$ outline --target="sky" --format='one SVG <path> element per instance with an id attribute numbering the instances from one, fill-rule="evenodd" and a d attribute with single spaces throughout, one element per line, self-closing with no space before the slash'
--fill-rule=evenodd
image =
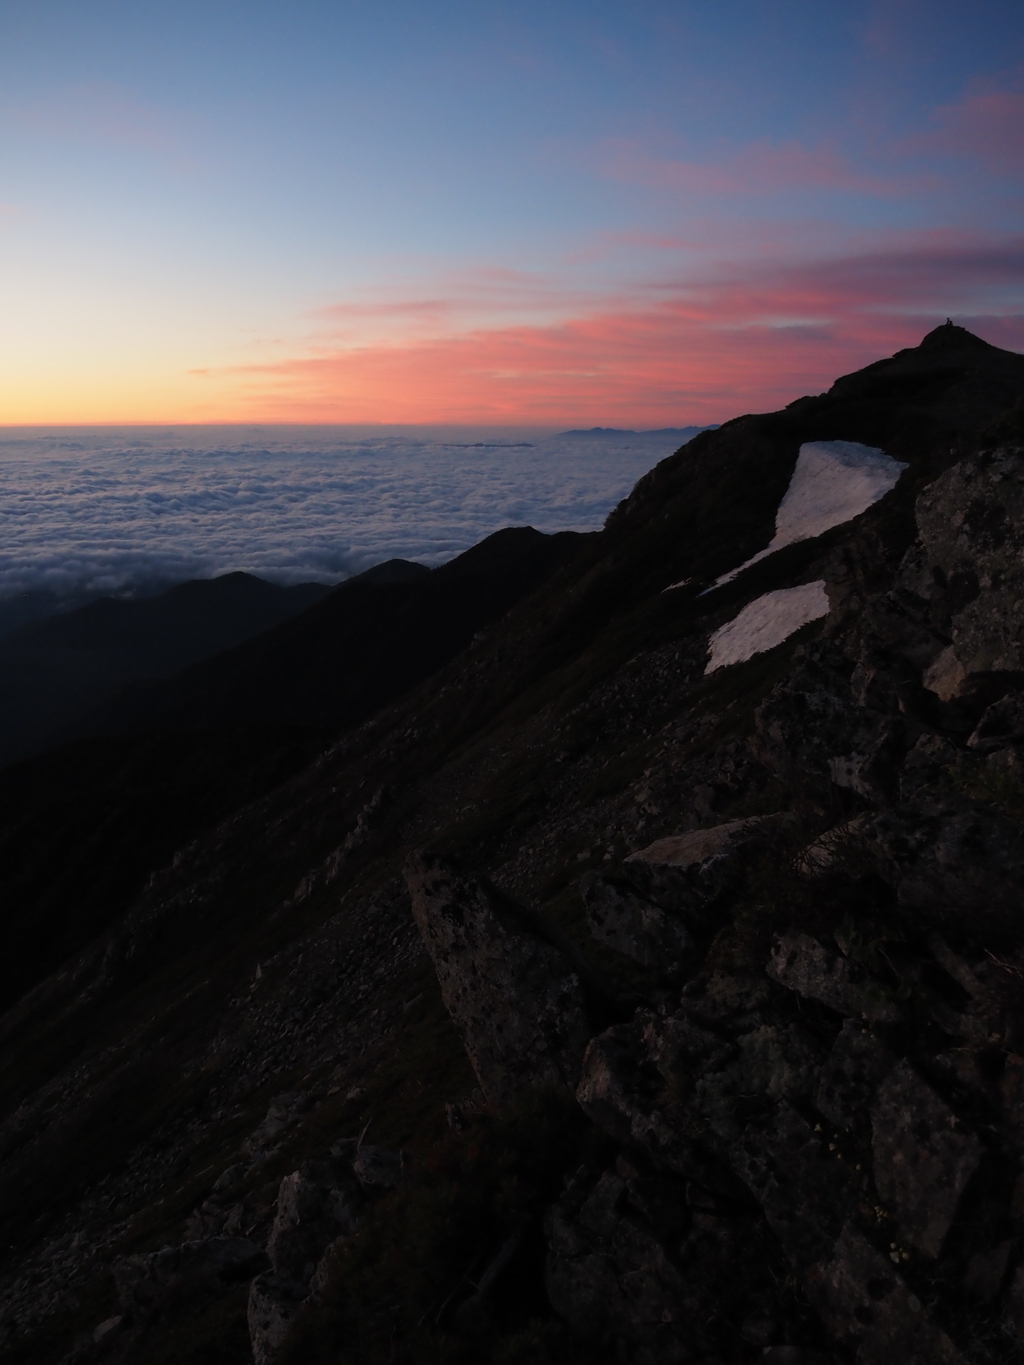
<path id="1" fill-rule="evenodd" d="M 0 424 L 273 422 L 652 427 L 722 421 L 743 411 L 772 409 L 919 338 L 948 315 L 996 344 L 1024 351 L 1024 10 L 1019 0 L 715 0 L 640 3 L 426 0 L 175 0 L 0 0 Z"/>

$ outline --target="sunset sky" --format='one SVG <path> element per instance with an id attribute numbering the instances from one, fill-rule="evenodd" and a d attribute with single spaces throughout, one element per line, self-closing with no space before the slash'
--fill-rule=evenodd
<path id="1" fill-rule="evenodd" d="M 634 3 L 268 0 L 41 0 L 19 5 L 0 3 L 0 423 L 242 421 L 660 426 L 719 421 L 823 389 L 835 376 L 916 341 L 947 314 L 997 344 L 1024 351 L 1024 5 L 1018 0 L 888 0 L 884 3 L 731 0 Z"/>

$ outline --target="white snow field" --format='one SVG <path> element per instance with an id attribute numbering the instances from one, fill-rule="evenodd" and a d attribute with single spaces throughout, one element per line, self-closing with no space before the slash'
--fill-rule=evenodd
<path id="1" fill-rule="evenodd" d="M 855 517 L 879 500 L 894 487 L 908 465 L 895 460 L 882 450 L 853 442 L 835 440 L 806 443 L 801 446 L 792 478 L 777 511 L 775 536 L 769 546 L 718 579 L 714 588 L 730 581 L 745 569 L 789 544 L 815 537 Z"/>
<path id="2" fill-rule="evenodd" d="M 735 618 L 718 629 L 709 639 L 710 658 L 705 670 L 705 675 L 720 668 L 746 660 L 756 654 L 773 648 L 806 624 L 828 614 L 829 607 L 824 580 L 816 580 L 796 587 L 771 591 L 748 603 Z"/>

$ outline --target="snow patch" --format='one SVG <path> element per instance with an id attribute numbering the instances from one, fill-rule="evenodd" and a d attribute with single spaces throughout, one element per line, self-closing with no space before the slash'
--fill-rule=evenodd
<path id="1" fill-rule="evenodd" d="M 893 488 L 908 465 L 897 461 L 880 449 L 845 440 L 808 442 L 801 446 L 792 478 L 777 511 L 775 535 L 770 545 L 716 581 L 715 587 L 730 581 L 747 568 L 787 545 L 816 536 L 859 515 Z"/>
<path id="2" fill-rule="evenodd" d="M 756 654 L 773 648 L 806 624 L 828 614 L 829 607 L 824 580 L 817 580 L 792 588 L 771 591 L 748 603 L 736 617 L 713 633 L 709 641 L 710 658 L 705 670 L 705 675 L 720 668 L 746 660 Z"/>

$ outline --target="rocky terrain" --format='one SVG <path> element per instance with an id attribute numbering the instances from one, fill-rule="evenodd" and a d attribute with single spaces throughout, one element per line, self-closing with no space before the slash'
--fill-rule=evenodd
<path id="1" fill-rule="evenodd" d="M 1024 361 L 947 324 L 914 348 L 838 381 L 828 393 L 703 434 L 644 478 L 602 531 L 558 555 L 467 644 L 366 717 L 325 734 L 312 759 L 217 812 L 150 875 L 144 889 L 20 996 L 1 1020 L 0 1359 L 13 1362 L 585 1362 L 834 1365 L 1024 1359 L 1024 654 Z M 809 447 L 832 442 L 837 460 L 898 461 L 885 495 L 762 558 Z M 715 643 L 741 619 L 756 622 L 763 648 L 715 667 Z M 819 606 L 779 628 L 794 589 Z"/>

